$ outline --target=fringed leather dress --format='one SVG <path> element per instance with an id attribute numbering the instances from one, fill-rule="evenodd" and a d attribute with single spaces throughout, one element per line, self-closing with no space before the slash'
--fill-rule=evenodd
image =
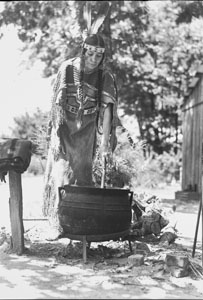
<path id="1" fill-rule="evenodd" d="M 83 87 L 81 92 L 79 79 L 80 65 L 80 57 L 64 61 L 60 68 L 55 81 L 52 101 L 51 118 L 51 128 L 49 134 L 49 147 L 47 163 L 44 180 L 44 195 L 43 212 L 45 216 L 56 215 L 59 199 L 57 193 L 58 187 L 67 184 L 74 184 L 82 186 L 89 186 L 94 185 L 92 178 L 92 166 L 97 144 L 97 138 L 98 132 L 102 127 L 104 108 L 111 102 L 113 106 L 113 116 L 110 140 L 110 145 L 112 152 L 116 146 L 116 141 L 115 131 L 117 123 L 117 97 L 115 80 L 110 71 L 106 69 L 97 69 L 90 73 L 84 73 L 83 80 Z M 56 98 L 61 93 L 60 99 Z"/>

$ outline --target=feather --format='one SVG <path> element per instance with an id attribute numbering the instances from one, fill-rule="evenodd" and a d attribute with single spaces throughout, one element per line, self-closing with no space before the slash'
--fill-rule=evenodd
<path id="1" fill-rule="evenodd" d="M 84 7 L 83 12 L 83 16 L 86 23 L 87 28 L 87 32 L 89 33 L 91 28 L 91 3 L 90 1 L 86 1 L 86 5 Z"/>
<path id="2" fill-rule="evenodd" d="M 98 13 L 98 16 L 93 23 L 91 27 L 91 34 L 96 34 L 104 21 L 108 13 L 109 7 L 110 7 L 108 2 L 105 2 L 103 5 L 102 4 Z"/>

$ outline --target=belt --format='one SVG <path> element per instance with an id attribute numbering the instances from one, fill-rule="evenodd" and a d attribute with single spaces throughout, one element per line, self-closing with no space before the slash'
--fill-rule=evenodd
<path id="1" fill-rule="evenodd" d="M 67 104 L 66 103 L 65 109 L 70 112 L 76 114 L 77 114 L 79 109 L 78 107 Z M 83 114 L 85 115 L 95 113 L 97 111 L 97 107 L 90 107 L 92 108 L 84 109 L 84 113 Z"/>

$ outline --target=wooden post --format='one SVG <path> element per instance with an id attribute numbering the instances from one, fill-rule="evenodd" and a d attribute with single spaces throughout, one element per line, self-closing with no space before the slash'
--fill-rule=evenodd
<path id="1" fill-rule="evenodd" d="M 10 219 L 11 225 L 12 243 L 12 247 L 13 251 L 19 255 L 21 255 L 24 251 L 24 236 L 23 215 L 22 193 L 21 174 L 18 173 L 14 171 L 10 170 L 8 176 L 9 174 L 9 182 L 10 196 L 9 201 Z"/>

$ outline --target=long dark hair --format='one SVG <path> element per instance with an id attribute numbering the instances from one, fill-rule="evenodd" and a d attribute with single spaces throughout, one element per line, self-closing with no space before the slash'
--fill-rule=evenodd
<path id="1" fill-rule="evenodd" d="M 101 101 L 103 84 L 103 65 L 105 57 L 105 53 L 104 51 L 102 59 L 98 67 L 98 90 L 97 101 L 98 109 L 96 118 L 97 130 L 100 135 L 101 133 L 99 130 L 99 117 L 101 105 Z M 84 43 L 97 47 L 105 48 L 105 45 L 103 37 L 99 34 L 92 34 L 85 39 Z M 84 71 L 84 64 L 85 66 L 84 59 L 84 55 L 86 51 L 86 50 L 83 46 L 82 49 L 81 57 L 80 76 L 80 84 L 83 85 Z"/>

